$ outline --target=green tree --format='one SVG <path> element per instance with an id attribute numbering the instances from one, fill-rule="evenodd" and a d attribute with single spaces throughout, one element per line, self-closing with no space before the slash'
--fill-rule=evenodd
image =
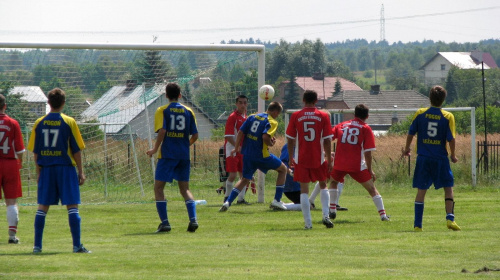
<path id="1" fill-rule="evenodd" d="M 295 84 L 296 77 L 294 73 L 295 72 L 291 72 L 289 76 L 289 82 L 286 86 L 285 90 L 284 103 L 283 105 L 285 110 L 290 109 L 295 109 L 300 108 L 300 105 L 298 101 L 298 87 L 296 83 Z"/>
<path id="2" fill-rule="evenodd" d="M 342 90 L 342 88 L 341 83 L 339 79 L 337 79 L 334 86 L 334 94 L 339 94 Z"/>
<path id="3" fill-rule="evenodd" d="M 177 76 L 180 78 L 188 77 L 191 76 L 191 67 L 189 63 L 189 59 L 187 55 L 188 54 L 183 53 L 179 58 L 177 69 Z"/>
<path id="4" fill-rule="evenodd" d="M 161 83 L 169 79 L 172 74 L 172 68 L 169 63 L 162 59 L 160 51 L 146 50 L 148 51 L 144 51 L 142 57 L 135 62 L 135 68 L 132 74 L 132 78 L 138 82 L 139 84 L 146 83 L 148 84 Z"/>

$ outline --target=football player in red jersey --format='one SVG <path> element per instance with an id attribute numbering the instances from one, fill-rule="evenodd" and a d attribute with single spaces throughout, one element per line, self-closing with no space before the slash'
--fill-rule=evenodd
<path id="1" fill-rule="evenodd" d="M 333 127 L 334 139 L 337 139 L 337 148 L 335 156 L 333 169 L 330 175 L 332 179 L 330 186 L 330 218 L 335 220 L 336 214 L 336 204 L 338 193 L 338 183 L 343 181 L 345 175 L 349 174 L 352 178 L 358 182 L 368 191 L 376 206 L 382 221 L 389 221 L 389 217 L 386 214 L 382 198 L 374 184 L 376 177 L 372 169 L 372 151 L 376 150 L 375 143 L 375 138 L 372 129 L 365 122 L 369 115 L 369 108 L 362 104 L 355 106 L 355 118 L 341 123 Z"/>

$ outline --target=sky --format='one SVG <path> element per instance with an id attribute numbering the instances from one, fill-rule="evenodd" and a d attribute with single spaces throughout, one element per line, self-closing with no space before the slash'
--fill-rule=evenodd
<path id="1" fill-rule="evenodd" d="M 151 43 L 174 44 L 216 44 L 222 41 L 249 39 L 276 42 L 283 39 L 289 42 L 320 39 L 325 43 L 357 39 L 365 39 L 369 41 L 380 41 L 382 25 L 385 30 L 385 38 L 389 43 L 431 40 L 449 42 L 476 42 L 487 39 L 500 39 L 500 1 L 496 0 L 383 0 L 310 0 L 306 1 L 284 0 L 119 0 L 0 0 L 0 42 L 94 43 L 120 43 L 147 44 Z M 385 24 L 381 25 L 382 5 Z"/>

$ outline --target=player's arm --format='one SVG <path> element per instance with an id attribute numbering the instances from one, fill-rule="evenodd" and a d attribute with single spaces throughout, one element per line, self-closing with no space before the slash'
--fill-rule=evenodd
<path id="1" fill-rule="evenodd" d="M 192 145 L 197 141 L 198 137 L 198 133 L 193 134 L 190 138 L 190 145 Z"/>
<path id="2" fill-rule="evenodd" d="M 158 150 L 158 149 L 163 141 L 164 137 L 165 137 L 166 131 L 164 128 L 161 128 L 158 133 L 156 141 L 154 146 L 153 149 L 147 151 L 146 154 L 151 157 L 152 157 L 153 153 L 154 155 Z"/>
<path id="3" fill-rule="evenodd" d="M 86 179 L 84 174 L 82 162 L 81 155 L 81 151 L 79 151 L 73 154 L 73 155 L 75 162 L 77 166 L 77 169 L 79 181 L 79 185 L 83 185 Z"/>
<path id="4" fill-rule="evenodd" d="M 245 135 L 241 130 L 238 132 L 234 146 L 235 147 L 231 152 L 231 156 L 235 156 L 236 154 L 241 152 L 241 143 Z"/>
<path id="5" fill-rule="evenodd" d="M 236 143 L 234 135 L 235 118 L 228 118 L 225 128 L 225 140 L 235 147 Z"/>
<path id="6" fill-rule="evenodd" d="M 402 153 L 403 156 L 410 156 L 411 154 L 411 149 L 410 147 L 414 137 L 414 135 L 408 134 L 406 140 L 406 144 L 404 149 Z"/>
<path id="7" fill-rule="evenodd" d="M 271 137 L 269 134 L 265 133 L 263 135 L 262 133 L 262 138 L 264 143 L 269 147 L 275 146 L 274 145 L 276 140 L 275 141 L 275 137 Z"/>
<path id="8" fill-rule="evenodd" d="M 371 150 L 369 151 L 364 152 L 366 167 L 367 165 L 367 169 L 372 176 L 373 181 L 377 180 L 375 174 L 372 169 L 372 154 Z"/>
<path id="9" fill-rule="evenodd" d="M 293 156 L 294 154 L 294 152 L 296 141 L 297 140 L 287 137 L 287 144 L 288 144 L 287 148 L 289 156 L 289 167 L 292 168 L 293 168 L 295 164 Z"/>
<path id="10" fill-rule="evenodd" d="M 331 138 L 325 138 L 323 141 L 324 152 L 326 156 L 326 158 L 328 165 L 328 173 L 330 173 L 333 167 L 332 162 L 332 156 L 327 156 L 330 155 L 331 155 L 331 145 L 332 141 Z"/>
<path id="11" fill-rule="evenodd" d="M 37 163 L 38 154 L 37 153 L 33 153 L 33 158 L 36 165 L 37 183 L 38 182 L 40 174 L 41 168 Z"/>
<path id="12" fill-rule="evenodd" d="M 22 168 L 23 160 L 23 152 L 19 153 L 17 153 L 17 156 L 19 167 L 20 170 Z"/>
<path id="13" fill-rule="evenodd" d="M 455 139 L 452 139 L 452 140 L 447 143 L 449 143 L 450 151 L 450 157 L 452 162 L 454 163 L 458 162 L 458 159 L 455 154 L 455 147 L 456 143 Z"/>

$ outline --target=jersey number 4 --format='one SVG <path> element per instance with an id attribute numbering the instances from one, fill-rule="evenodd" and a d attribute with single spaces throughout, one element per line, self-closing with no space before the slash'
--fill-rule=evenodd
<path id="1" fill-rule="evenodd" d="M 9 137 L 5 137 L 5 132 L 1 131 L 3 132 L 0 132 L 0 150 L 1 150 L 3 154 L 7 155 L 8 154 L 10 149 L 9 144 Z"/>

